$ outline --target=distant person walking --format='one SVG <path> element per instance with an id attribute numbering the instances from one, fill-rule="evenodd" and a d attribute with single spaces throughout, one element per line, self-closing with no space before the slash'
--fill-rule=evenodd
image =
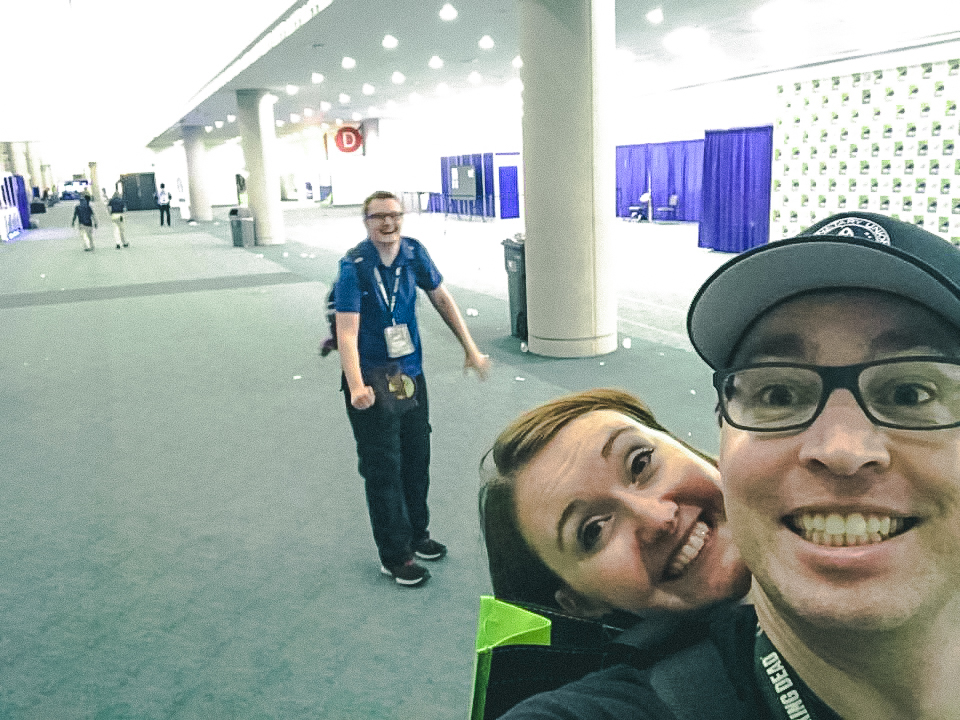
<path id="1" fill-rule="evenodd" d="M 130 246 L 125 237 L 125 230 L 124 217 L 125 203 L 117 190 L 109 200 L 108 204 L 110 211 L 110 216 L 114 229 L 114 235 L 117 249 Z"/>
<path id="2" fill-rule="evenodd" d="M 80 200 L 75 209 L 71 223 L 72 228 L 79 220 L 79 228 L 84 244 L 84 251 L 94 251 L 93 234 L 93 229 L 99 226 L 90 203 L 91 197 L 87 192 Z"/>
<path id="3" fill-rule="evenodd" d="M 165 215 L 168 228 L 171 224 L 171 216 L 170 212 L 171 194 L 165 190 L 165 183 L 160 183 L 160 189 L 156 195 L 156 199 L 160 210 L 160 225 L 163 226 Z"/>

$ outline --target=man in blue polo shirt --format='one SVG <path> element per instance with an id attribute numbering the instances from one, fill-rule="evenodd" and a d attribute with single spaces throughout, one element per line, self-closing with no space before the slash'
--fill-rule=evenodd
<path id="1" fill-rule="evenodd" d="M 348 416 L 356 439 L 360 474 L 364 477 L 369 515 L 384 574 L 391 575 L 400 586 L 417 586 L 429 579 L 429 573 L 415 559 L 438 560 L 446 554 L 446 547 L 430 537 L 427 498 L 429 484 L 430 432 L 427 390 L 422 368 L 422 351 L 416 316 L 417 287 L 422 288 L 465 350 L 464 369 L 471 368 L 483 379 L 489 370 L 489 359 L 478 350 L 451 294 L 442 286 L 442 277 L 421 242 L 400 235 L 404 210 L 394 194 L 379 190 L 364 201 L 363 214 L 368 237 L 342 257 L 335 293 L 337 338 L 343 371 L 342 383 Z"/>

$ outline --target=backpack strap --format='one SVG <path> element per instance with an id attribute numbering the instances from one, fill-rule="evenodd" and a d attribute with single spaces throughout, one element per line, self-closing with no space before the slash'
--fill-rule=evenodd
<path id="1" fill-rule="evenodd" d="M 331 352 L 338 349 L 336 324 L 335 292 L 339 276 L 332 283 L 328 293 L 325 313 L 329 329 L 329 336 L 321 345 L 320 352 L 321 356 L 325 356 Z M 360 251 L 361 243 L 348 250 L 344 256 L 351 259 L 355 262 L 359 262 L 363 259 Z"/>

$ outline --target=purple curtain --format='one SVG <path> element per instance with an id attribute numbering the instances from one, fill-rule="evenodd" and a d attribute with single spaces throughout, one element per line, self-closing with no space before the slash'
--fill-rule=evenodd
<path id="1" fill-rule="evenodd" d="M 629 206 L 639 204 L 639 197 L 647 191 L 648 145 L 631 145 L 629 146 L 617 146 L 616 151 L 616 166 L 617 204 L 616 213 L 618 217 L 629 217 Z"/>
<path id="2" fill-rule="evenodd" d="M 699 233 L 699 246 L 726 252 L 741 252 L 769 241 L 773 130 L 771 126 L 720 131 L 708 131 L 705 136 L 703 171 L 703 201 Z"/>
<path id="3" fill-rule="evenodd" d="M 482 163 L 483 169 L 482 176 L 482 188 L 481 192 L 483 197 L 483 215 L 486 217 L 496 217 L 494 169 L 494 160 L 493 153 L 484 153 L 482 156 Z"/>
<path id="4" fill-rule="evenodd" d="M 14 200 L 21 218 L 22 226 L 24 230 L 30 228 L 30 203 L 27 195 L 24 177 L 17 175 L 14 176 L 15 192 L 15 196 Z"/>
<path id="5" fill-rule="evenodd" d="M 704 141 L 699 141 L 682 143 L 682 147 L 678 148 L 679 156 L 677 164 L 681 172 L 676 184 L 679 196 L 679 204 L 677 210 L 677 219 L 686 221 L 699 222 L 701 218 L 702 206 L 704 155 Z"/>
<path id="6" fill-rule="evenodd" d="M 700 219 L 704 140 L 693 140 L 617 147 L 617 217 L 629 217 L 629 206 L 638 204 L 639 197 L 645 192 L 650 191 L 654 220 L 676 220 L 696 222 Z M 676 196 L 676 206 L 670 203 L 671 196 Z"/>
<path id="7" fill-rule="evenodd" d="M 448 207 L 450 187 L 450 167 L 455 164 L 456 157 L 441 157 L 440 161 L 441 165 L 441 207 L 433 212 L 448 212 Z M 431 209 L 433 205 L 431 202 Z"/>

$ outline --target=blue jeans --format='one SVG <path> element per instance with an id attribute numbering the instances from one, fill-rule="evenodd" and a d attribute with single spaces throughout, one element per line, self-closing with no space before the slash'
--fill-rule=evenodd
<path id="1" fill-rule="evenodd" d="M 428 400 L 425 380 L 422 374 L 415 378 L 417 406 L 401 413 L 389 412 L 378 402 L 367 410 L 357 410 L 351 405 L 349 389 L 342 382 L 348 415 L 356 442 L 359 474 L 364 478 L 368 510 L 374 537 L 382 563 L 387 567 L 402 564 L 413 557 L 413 546 L 428 538 L 429 511 L 426 498 L 429 488 L 430 432 Z"/>

